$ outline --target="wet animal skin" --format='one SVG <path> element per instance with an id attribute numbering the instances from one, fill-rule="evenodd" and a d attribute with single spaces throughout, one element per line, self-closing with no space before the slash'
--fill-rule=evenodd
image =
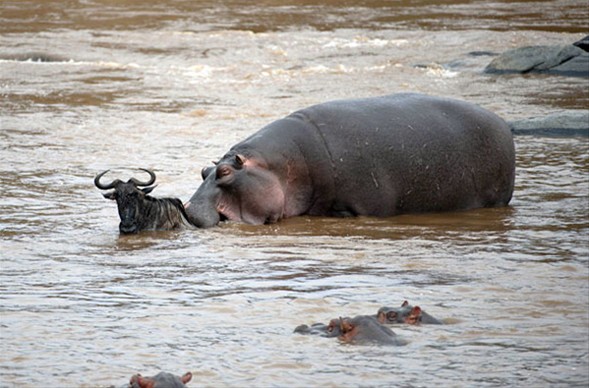
<path id="1" fill-rule="evenodd" d="M 387 324 L 401 323 L 412 324 L 442 324 L 443 322 L 435 318 L 421 309 L 419 306 L 413 306 L 408 303 L 408 301 L 404 301 L 400 307 L 381 307 L 377 313 L 377 318 L 380 323 Z"/>
<path id="2" fill-rule="evenodd" d="M 132 376 L 129 383 L 128 388 L 181 388 L 186 387 L 186 385 L 192 378 L 192 373 L 188 372 L 181 376 L 177 376 L 166 372 L 161 372 L 152 377 L 144 377 L 139 374 Z"/>
<path id="3" fill-rule="evenodd" d="M 122 234 L 137 233 L 144 230 L 168 230 L 177 228 L 188 223 L 186 214 L 182 202 L 176 198 L 157 198 L 147 195 L 156 187 L 151 185 L 155 182 L 156 176 L 151 170 L 141 169 L 150 175 L 150 180 L 143 182 L 131 177 L 127 182 L 116 179 L 110 183 L 106 184 L 100 182 L 101 178 L 110 170 L 107 170 L 97 175 L 94 180 L 96 187 L 102 190 L 115 189 L 102 195 L 106 198 L 116 201 L 120 220 L 119 229 Z"/>

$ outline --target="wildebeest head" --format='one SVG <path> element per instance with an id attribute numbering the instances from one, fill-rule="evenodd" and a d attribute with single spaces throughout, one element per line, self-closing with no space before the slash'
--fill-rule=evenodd
<path id="1" fill-rule="evenodd" d="M 132 178 L 126 182 L 116 179 L 108 184 L 101 184 L 100 179 L 110 170 L 107 170 L 97 175 L 94 180 L 95 186 L 102 190 L 114 189 L 115 190 L 103 194 L 104 197 L 116 201 L 120 218 L 119 229 L 121 233 L 135 233 L 143 229 L 144 225 L 147 221 L 142 208 L 145 202 L 145 197 L 156 187 L 151 185 L 155 182 L 156 178 L 155 174 L 151 171 L 146 169 L 141 169 L 150 175 L 149 181 L 145 182 Z"/>

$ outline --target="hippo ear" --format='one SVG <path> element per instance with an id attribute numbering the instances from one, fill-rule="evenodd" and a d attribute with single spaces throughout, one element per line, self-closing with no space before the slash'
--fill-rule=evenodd
<path id="1" fill-rule="evenodd" d="M 347 318 L 341 319 L 340 317 L 340 330 L 342 335 L 344 335 L 352 331 L 356 326 Z"/>
<path id="2" fill-rule="evenodd" d="M 384 311 L 380 311 L 380 309 L 377 314 L 377 320 L 382 324 L 384 324 L 386 321 L 386 313 Z"/>
<path id="3" fill-rule="evenodd" d="M 409 305 L 408 301 L 406 300 L 402 303 L 401 307 L 405 307 Z"/>
<path id="4" fill-rule="evenodd" d="M 186 384 L 187 383 L 191 380 L 192 376 L 192 373 L 190 372 L 186 372 L 181 378 L 182 383 Z"/>
<path id="5" fill-rule="evenodd" d="M 103 197 L 107 199 L 114 200 L 116 199 L 116 192 L 114 191 L 106 193 L 105 194 L 104 192 Z"/>
<path id="6" fill-rule="evenodd" d="M 211 173 L 215 168 L 216 167 L 206 167 L 201 170 L 201 176 L 204 181 Z"/>
<path id="7" fill-rule="evenodd" d="M 241 168 L 245 163 L 246 160 L 244 156 L 239 154 L 236 154 L 235 157 L 236 166 L 237 168 Z"/>

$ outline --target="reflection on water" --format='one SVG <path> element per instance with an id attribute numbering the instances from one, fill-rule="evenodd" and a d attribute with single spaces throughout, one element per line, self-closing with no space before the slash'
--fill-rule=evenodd
<path id="1" fill-rule="evenodd" d="M 103 198 L 91 181 L 97 173 L 109 168 L 121 174 L 139 166 L 155 170 L 159 184 L 153 195 L 189 198 L 200 182 L 200 169 L 220 157 L 230 146 L 267 123 L 304 106 L 336 98 L 380 95 L 400 91 L 415 91 L 466 99 L 487 107 L 509 120 L 589 107 L 588 80 L 567 77 L 482 75 L 482 70 L 496 52 L 527 44 L 558 44 L 579 40 L 586 31 L 589 10 L 583 1 L 521 2 L 295 1 L 149 2 L 117 1 L 54 2 L 28 1 L 0 3 L 0 92 L 0 368 L 0 386 L 94 387 L 124 384 L 133 373 L 194 372 L 192 386 L 237 386 L 448 385 L 448 381 L 480 386 L 584 386 L 588 384 L 589 232 L 589 145 L 586 139 L 517 138 L 517 187 L 510 207 L 443 214 L 406 215 L 389 219 L 296 217 L 274 225 L 254 226 L 227 223 L 211 230 L 190 229 L 119 236 L 116 204 Z M 295 326 L 345 315 L 374 314 L 381 305 L 400 305 L 405 299 L 444 320 L 448 325 L 393 328 L 409 345 L 398 348 L 342 345 L 337 340 L 292 334 Z"/>

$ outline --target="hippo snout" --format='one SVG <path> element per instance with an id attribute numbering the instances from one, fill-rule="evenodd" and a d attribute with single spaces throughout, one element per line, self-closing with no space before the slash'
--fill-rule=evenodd
<path id="1" fill-rule="evenodd" d="M 197 204 L 191 201 L 184 204 L 184 208 L 189 222 L 195 226 L 199 228 L 208 228 L 212 227 L 216 225 L 221 221 L 221 217 L 214 207 L 210 206 L 205 206 Z"/>

